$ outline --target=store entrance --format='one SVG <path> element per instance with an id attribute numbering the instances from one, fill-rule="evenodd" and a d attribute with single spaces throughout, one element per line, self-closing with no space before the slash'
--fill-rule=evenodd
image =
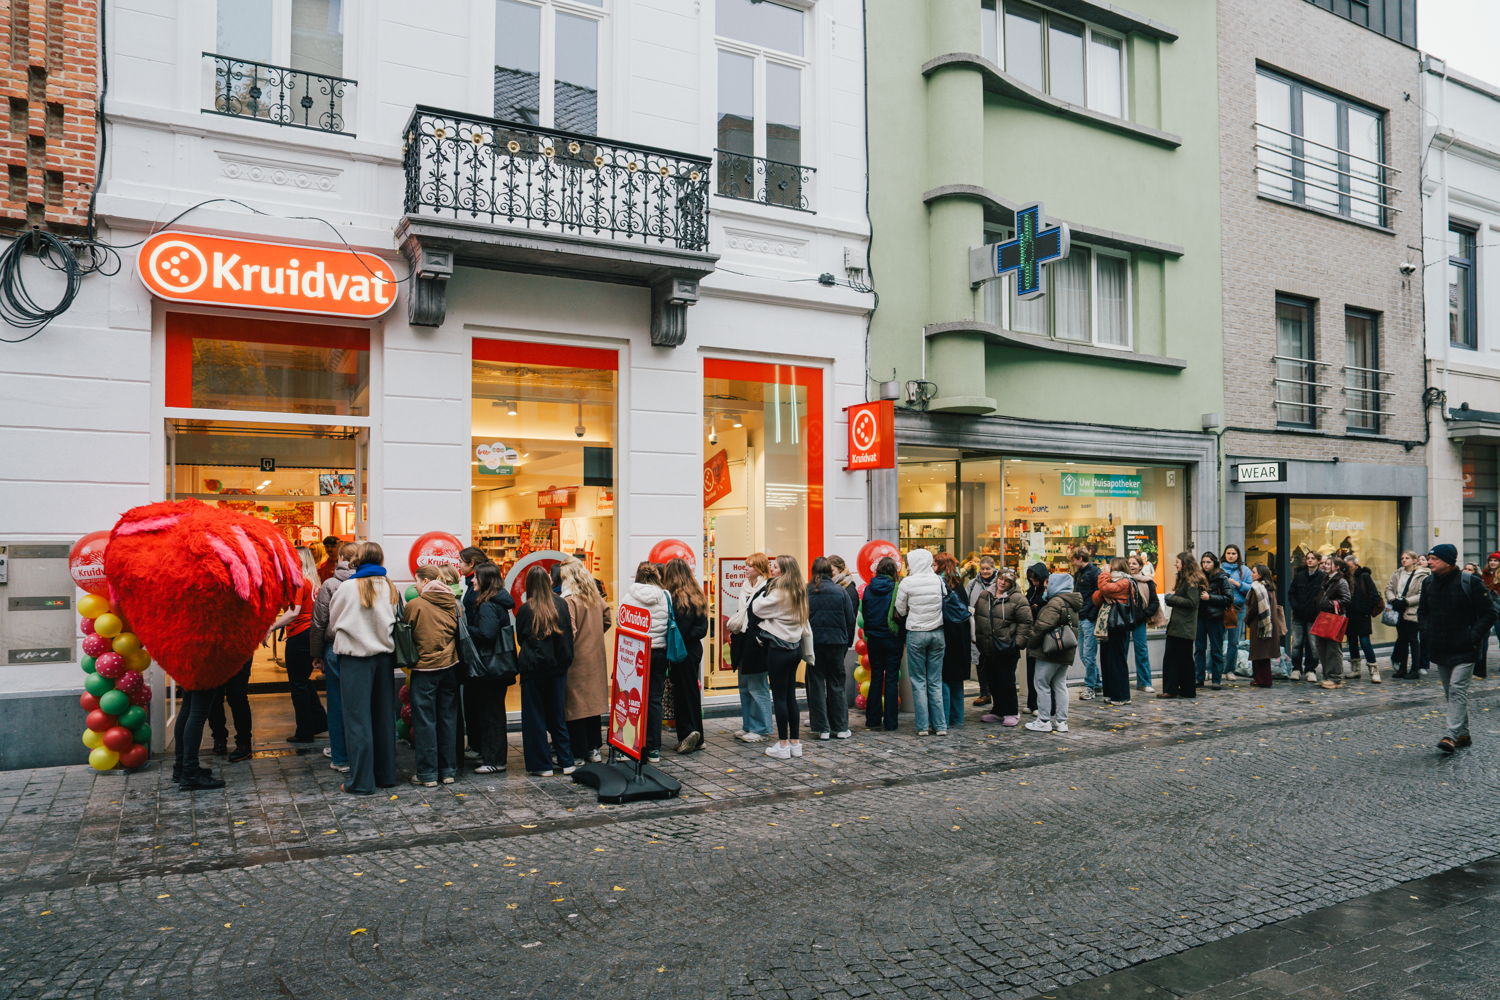
<path id="1" fill-rule="evenodd" d="M 320 540 L 331 536 L 346 540 L 366 537 L 368 429 L 345 426 L 302 424 L 264 424 L 211 420 L 168 420 L 166 427 L 168 500 L 192 498 L 271 522 L 292 545 L 312 547 L 321 558 Z M 287 684 L 281 638 L 273 637 L 255 653 L 251 676 L 251 689 L 276 690 Z"/>

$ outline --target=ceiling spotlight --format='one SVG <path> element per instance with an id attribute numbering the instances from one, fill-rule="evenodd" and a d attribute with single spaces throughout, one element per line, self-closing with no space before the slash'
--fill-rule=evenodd
<path id="1" fill-rule="evenodd" d="M 509 416 L 515 416 L 518 414 L 518 410 L 516 402 L 512 400 L 507 403 L 507 412 Z"/>
<path id="2" fill-rule="evenodd" d="M 711 421 L 707 438 L 709 445 L 715 445 L 717 442 L 717 437 L 716 428 Z"/>
<path id="3" fill-rule="evenodd" d="M 734 428 L 741 428 L 743 425 L 741 415 L 737 412 L 728 414 Z"/>
<path id="4" fill-rule="evenodd" d="M 583 438 L 587 432 L 586 426 L 584 425 L 582 403 L 580 402 L 578 406 L 578 423 L 574 429 L 575 436 L 579 438 Z"/>

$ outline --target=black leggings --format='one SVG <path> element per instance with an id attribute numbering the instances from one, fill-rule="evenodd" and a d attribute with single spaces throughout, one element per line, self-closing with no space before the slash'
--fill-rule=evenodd
<path id="1" fill-rule="evenodd" d="M 993 700 L 993 714 L 1005 717 L 1020 716 L 1016 680 L 1016 671 L 1020 656 L 1020 648 L 1013 647 L 1008 650 L 983 654 L 980 663 L 980 675 L 986 679 L 987 688 Z"/>
<path id="2" fill-rule="evenodd" d="M 795 674 L 801 659 L 800 649 L 787 650 L 771 645 L 765 648 L 774 713 L 780 740 L 800 739 L 800 716 L 796 696 Z"/>

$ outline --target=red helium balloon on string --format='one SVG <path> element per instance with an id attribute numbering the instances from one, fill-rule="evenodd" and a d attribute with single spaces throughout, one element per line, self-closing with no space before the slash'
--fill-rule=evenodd
<path id="1" fill-rule="evenodd" d="M 900 558 L 900 552 L 895 543 L 885 540 L 872 540 L 864 545 L 860 550 L 857 558 L 857 568 L 862 579 L 868 582 L 876 575 L 875 568 L 882 559 L 888 556 L 896 560 L 899 568 Z"/>

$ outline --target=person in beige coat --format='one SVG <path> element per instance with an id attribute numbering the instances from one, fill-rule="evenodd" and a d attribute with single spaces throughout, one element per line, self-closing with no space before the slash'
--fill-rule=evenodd
<path id="1" fill-rule="evenodd" d="M 574 759 L 600 762 L 602 747 L 600 717 L 608 713 L 609 687 L 605 634 L 612 624 L 610 611 L 583 563 L 575 558 L 570 558 L 562 564 L 562 595 L 568 607 L 573 635 L 573 662 L 568 671 L 565 712 Z"/>

